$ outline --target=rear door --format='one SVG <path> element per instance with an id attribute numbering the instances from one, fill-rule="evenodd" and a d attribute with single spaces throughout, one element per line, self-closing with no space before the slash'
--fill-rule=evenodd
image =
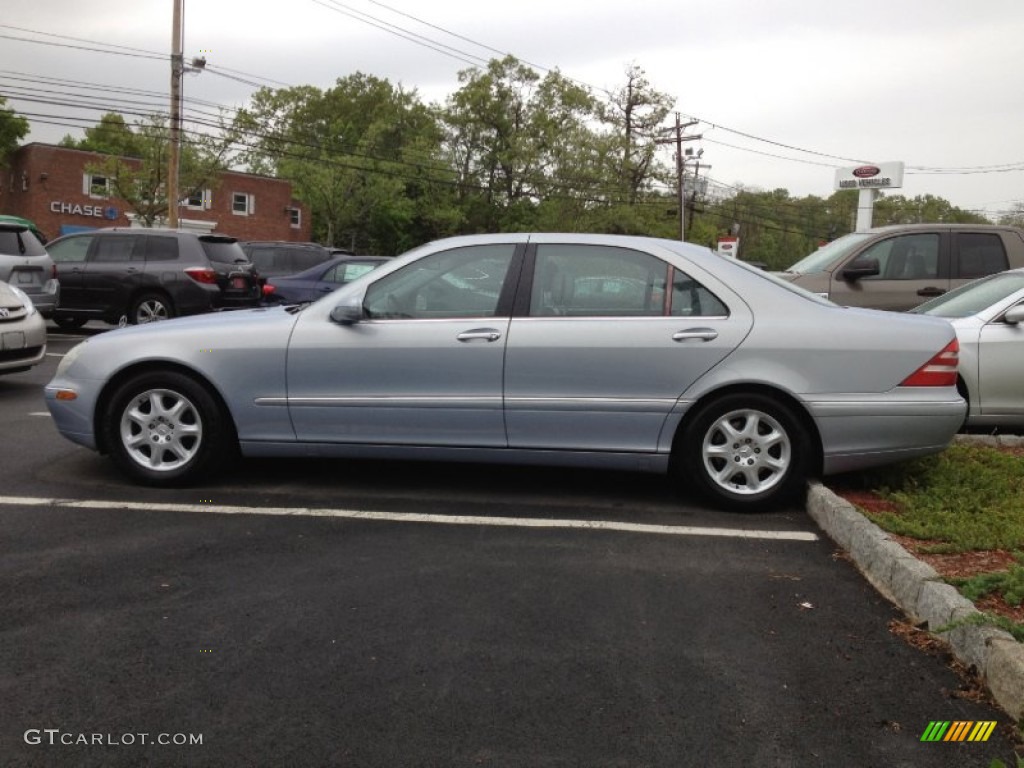
<path id="1" fill-rule="evenodd" d="M 113 317 L 127 312 L 130 298 L 145 281 L 145 237 L 140 235 L 116 234 L 95 236 L 95 242 L 89 252 L 82 276 L 80 307 Z"/>
<path id="2" fill-rule="evenodd" d="M 748 308 L 712 278 L 678 269 L 657 254 L 618 246 L 541 242 L 530 248 L 506 349 L 505 404 L 510 448 L 655 452 L 662 427 L 681 395 L 700 377 L 732 351 L 747 334 L 753 321 Z"/>

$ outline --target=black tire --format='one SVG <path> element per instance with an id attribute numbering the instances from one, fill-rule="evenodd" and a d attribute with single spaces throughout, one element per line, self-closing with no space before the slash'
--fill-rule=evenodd
<path id="1" fill-rule="evenodd" d="M 775 398 L 759 393 L 736 393 L 723 396 L 702 406 L 689 422 L 676 447 L 680 468 L 706 497 L 717 505 L 739 511 L 762 511 L 797 499 L 805 493 L 811 454 L 811 440 L 806 429 L 790 408 Z"/>
<path id="2" fill-rule="evenodd" d="M 130 324 L 141 324 L 169 319 L 175 316 L 173 305 L 167 296 L 161 293 L 151 292 L 138 296 L 133 303 L 129 311 L 128 320 Z"/>
<path id="3" fill-rule="evenodd" d="M 230 417 L 207 388 L 190 377 L 176 371 L 150 371 L 134 376 L 119 387 L 111 398 L 103 419 L 105 441 L 112 457 L 121 470 L 133 479 L 144 484 L 158 486 L 178 486 L 191 484 L 219 469 L 238 453 L 237 437 Z"/>
<path id="4" fill-rule="evenodd" d="M 87 318 L 75 316 L 56 316 L 52 318 L 56 325 L 63 330 L 76 330 L 81 328 L 87 323 Z"/>

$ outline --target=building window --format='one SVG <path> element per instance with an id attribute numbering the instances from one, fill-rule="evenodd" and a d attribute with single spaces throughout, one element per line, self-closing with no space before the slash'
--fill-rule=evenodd
<path id="1" fill-rule="evenodd" d="M 301 209 L 294 207 L 290 207 L 288 210 L 290 221 L 290 227 L 296 229 L 301 228 Z"/>
<path id="2" fill-rule="evenodd" d="M 212 192 L 208 188 L 191 192 L 185 199 L 182 204 L 190 209 L 199 210 L 209 210 L 212 206 Z"/>
<path id="3" fill-rule="evenodd" d="M 232 212 L 237 215 L 252 215 L 255 213 L 254 200 L 254 195 L 249 193 L 241 193 L 235 192 L 232 196 Z"/>
<path id="4" fill-rule="evenodd" d="M 99 198 L 101 199 L 110 197 L 110 188 L 109 179 L 103 175 L 86 173 L 83 176 L 83 193 L 93 198 Z"/>

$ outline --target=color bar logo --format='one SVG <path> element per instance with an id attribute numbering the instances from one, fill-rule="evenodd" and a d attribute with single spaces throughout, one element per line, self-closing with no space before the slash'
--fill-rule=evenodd
<path id="1" fill-rule="evenodd" d="M 997 721 L 931 721 L 921 737 L 921 742 L 936 742 L 940 741 L 955 742 L 971 741 L 976 742 L 983 742 L 988 740 L 997 725 Z"/>

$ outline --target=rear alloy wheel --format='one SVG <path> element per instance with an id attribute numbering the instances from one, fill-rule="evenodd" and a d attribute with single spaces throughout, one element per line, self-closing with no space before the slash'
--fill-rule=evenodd
<path id="1" fill-rule="evenodd" d="M 759 394 L 732 394 L 705 405 L 691 423 L 683 436 L 682 456 L 686 470 L 706 495 L 719 504 L 735 509 L 756 511 L 794 499 L 805 487 L 810 441 L 805 429 L 789 408 L 771 397 Z"/>
<path id="2" fill-rule="evenodd" d="M 214 470 L 228 457 L 234 455 L 237 445 L 232 424 L 207 389 L 188 376 L 171 371 L 138 374 L 121 386 L 113 396 L 104 419 L 107 444 L 115 461 L 124 472 L 140 482 L 153 485 L 177 485 L 189 483 Z"/>
<path id="3" fill-rule="evenodd" d="M 133 304 L 129 316 L 129 323 L 134 324 L 141 324 L 164 320 L 174 317 L 174 312 L 170 302 L 165 296 L 155 293 L 141 295 Z"/>

